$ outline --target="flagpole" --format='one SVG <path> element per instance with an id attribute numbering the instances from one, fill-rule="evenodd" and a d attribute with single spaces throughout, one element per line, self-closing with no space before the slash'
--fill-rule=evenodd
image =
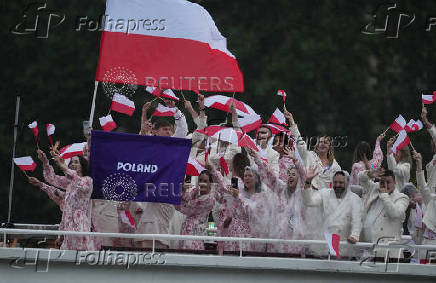
<path id="1" fill-rule="evenodd" d="M 229 110 L 226 114 L 226 124 L 230 123 L 228 121 L 228 117 L 230 112 L 230 108 Z M 235 96 L 235 91 L 232 96 L 232 100 L 233 100 Z M 234 103 L 235 108 L 236 106 L 236 104 Z M 233 128 L 233 123 L 232 126 Z"/>
<path id="2" fill-rule="evenodd" d="M 8 217 L 8 221 L 6 222 L 10 223 L 11 219 L 12 199 L 13 194 L 14 176 L 14 169 L 15 169 L 13 160 L 15 157 L 16 146 L 18 127 L 19 112 L 20 106 L 20 96 L 17 96 L 16 103 L 15 119 L 14 128 L 14 136 L 12 152 L 11 168 L 10 177 L 9 196 Z M 4 236 L 4 244 L 6 247 L 6 233 Z"/>
<path id="3" fill-rule="evenodd" d="M 390 128 L 389 126 L 382 134 L 383 135 L 385 135 Z"/>
<path id="4" fill-rule="evenodd" d="M 411 148 L 412 148 L 412 150 L 416 152 L 416 151 L 413 145 L 411 139 L 410 141 L 410 137 L 409 139 Z"/>
<path id="5" fill-rule="evenodd" d="M 95 81 L 95 85 L 93 97 L 91 108 L 89 120 L 90 126 L 92 128 L 94 116 L 95 108 L 95 104 L 97 91 L 99 82 L 97 81 Z"/>

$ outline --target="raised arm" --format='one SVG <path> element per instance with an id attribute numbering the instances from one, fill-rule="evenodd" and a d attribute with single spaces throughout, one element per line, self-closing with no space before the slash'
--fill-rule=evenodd
<path id="1" fill-rule="evenodd" d="M 151 106 L 151 102 L 148 102 L 144 104 L 142 108 L 141 123 L 141 129 L 139 133 L 141 135 L 148 135 L 148 136 L 152 135 L 152 125 L 150 120 L 148 120 L 147 116 L 147 112 Z"/>
<path id="2" fill-rule="evenodd" d="M 186 136 L 188 132 L 188 126 L 187 124 L 185 115 L 179 110 L 174 114 L 175 122 L 175 131 L 173 135 L 173 137 L 182 138 L 186 138 Z"/>
<path id="3" fill-rule="evenodd" d="M 38 157 L 41 161 L 43 164 L 43 174 L 44 178 L 50 185 L 61 188 L 65 188 L 69 185 L 70 181 L 66 176 L 60 176 L 56 175 L 52 166 L 50 165 L 48 160 L 44 152 L 38 149 L 37 151 Z"/>
<path id="4" fill-rule="evenodd" d="M 372 180 L 373 178 L 381 176 L 383 174 L 384 170 L 383 168 L 379 168 L 373 171 L 367 170 L 361 171 L 358 175 L 359 184 L 363 187 L 364 191 L 369 195 L 370 194 L 378 187 L 377 183 L 373 182 Z"/>
<path id="5" fill-rule="evenodd" d="M 261 160 L 257 152 L 250 148 L 247 148 L 247 151 L 254 161 L 258 167 L 258 171 L 261 179 L 264 184 L 273 191 L 275 191 L 277 186 L 278 181 L 278 177 L 277 176 L 270 166 L 269 166 L 264 162 L 266 161 Z"/>
<path id="6" fill-rule="evenodd" d="M 381 135 L 377 137 L 372 159 L 369 161 L 370 165 L 372 165 L 374 169 L 376 169 L 380 167 L 383 161 L 383 153 L 381 149 L 380 144 L 381 140 L 383 140 L 385 136 L 386 135 L 382 134 Z"/>
<path id="7" fill-rule="evenodd" d="M 295 139 L 295 143 L 299 153 L 305 164 L 306 166 L 307 164 L 307 160 L 309 152 L 307 145 L 303 138 L 302 138 L 298 128 L 297 124 L 296 124 L 292 114 L 285 109 L 284 114 L 286 118 L 287 118 L 289 122 L 290 128 L 289 128 L 292 134 Z"/>
<path id="8" fill-rule="evenodd" d="M 431 191 L 426 182 L 424 172 L 422 168 L 422 158 L 421 154 L 414 151 L 413 153 L 413 157 L 416 161 L 416 174 L 417 186 L 419 189 L 422 195 L 423 200 L 426 205 L 431 201 Z"/>
<path id="9" fill-rule="evenodd" d="M 311 183 L 314 177 L 315 177 L 319 174 L 318 173 L 314 167 L 312 169 L 311 167 L 307 173 L 307 175 L 306 180 L 304 184 L 303 197 L 304 204 L 307 206 L 320 206 L 322 203 L 322 198 L 320 192 L 321 191 L 314 191 L 311 186 Z"/>
<path id="10" fill-rule="evenodd" d="M 56 203 L 60 208 L 62 211 L 63 209 L 65 193 L 65 192 L 55 187 L 46 184 L 38 180 L 37 178 L 33 177 L 29 177 L 28 179 L 29 183 L 36 187 L 38 187 L 48 195 L 50 199 Z"/>

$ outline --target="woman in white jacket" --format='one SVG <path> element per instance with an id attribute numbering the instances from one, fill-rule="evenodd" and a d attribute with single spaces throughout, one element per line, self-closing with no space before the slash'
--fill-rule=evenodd
<path id="1" fill-rule="evenodd" d="M 322 136 L 318 137 L 317 142 L 314 148 L 314 151 L 309 150 L 306 143 L 302 138 L 300 133 L 291 113 L 285 110 L 284 113 L 285 117 L 289 120 L 291 132 L 296 142 L 297 148 L 307 170 L 310 168 L 315 167 L 319 173 L 312 181 L 312 187 L 315 189 L 331 188 L 331 182 L 335 173 L 342 169 L 335 159 L 331 136 Z"/>

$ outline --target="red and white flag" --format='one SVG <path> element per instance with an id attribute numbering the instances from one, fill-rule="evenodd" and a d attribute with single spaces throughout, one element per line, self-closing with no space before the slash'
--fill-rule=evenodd
<path id="1" fill-rule="evenodd" d="M 400 131 L 398 136 L 394 144 L 393 145 L 392 149 L 395 154 L 402 148 L 406 146 L 410 143 L 410 140 L 405 130 L 401 130 L 403 131 Z"/>
<path id="2" fill-rule="evenodd" d="M 277 107 L 276 109 L 272 115 L 272 116 L 268 121 L 268 122 L 283 125 L 287 125 L 286 122 L 286 120 L 284 115 Z"/>
<path id="3" fill-rule="evenodd" d="M 158 87 L 147 86 L 146 89 L 146 91 L 153 95 L 157 97 L 160 97 L 162 93 L 161 89 L 157 88 Z"/>
<path id="4" fill-rule="evenodd" d="M 162 92 L 160 96 L 166 98 L 172 99 L 178 101 L 179 101 L 179 99 L 174 93 L 171 89 L 166 89 L 166 90 Z"/>
<path id="5" fill-rule="evenodd" d="M 115 93 L 113 97 L 111 107 L 110 109 L 114 111 L 132 116 L 133 113 L 135 109 L 135 105 L 133 101 L 129 100 L 126 96 Z"/>
<path id="6" fill-rule="evenodd" d="M 423 125 L 421 121 L 419 120 L 416 121 L 412 119 L 405 125 L 405 128 L 404 128 L 406 132 L 415 132 L 421 130 L 423 127 Z"/>
<path id="7" fill-rule="evenodd" d="M 76 143 L 69 145 L 66 146 L 60 149 L 59 152 L 60 157 L 65 160 L 68 159 L 72 158 L 74 156 L 79 155 L 83 155 L 84 149 L 87 144 L 87 142 L 84 142 L 80 143 Z"/>
<path id="8" fill-rule="evenodd" d="M 205 147 L 205 154 L 204 163 L 207 164 L 208 157 L 211 151 L 210 141 L 208 137 L 206 140 Z"/>
<path id="9" fill-rule="evenodd" d="M 259 115 L 255 114 L 256 115 L 247 115 L 240 118 L 238 118 L 238 124 L 240 128 L 241 128 L 243 132 L 247 133 L 254 130 L 259 128 L 261 126 L 262 122 L 261 118 Z"/>
<path id="10" fill-rule="evenodd" d="M 400 114 L 390 126 L 391 129 L 398 133 L 399 132 L 404 129 L 407 123 L 403 116 Z"/>
<path id="11" fill-rule="evenodd" d="M 221 95 L 214 95 L 208 97 L 204 99 L 204 103 L 205 107 L 209 107 L 217 109 L 222 111 L 229 112 L 230 112 L 230 105 L 233 103 L 235 106 L 238 115 L 243 116 L 253 113 L 250 113 L 251 106 L 249 109 L 246 104 L 242 102 L 231 97 L 229 97 Z"/>
<path id="12" fill-rule="evenodd" d="M 56 125 L 52 124 L 47 123 L 46 126 L 47 135 L 51 146 L 53 146 L 53 141 L 51 136 L 55 133 L 55 126 Z"/>
<path id="13" fill-rule="evenodd" d="M 274 124 L 263 124 L 260 126 L 264 126 L 267 127 L 271 130 L 273 135 L 275 135 L 281 132 L 285 132 L 286 133 L 290 132 L 290 131 L 282 126 Z"/>
<path id="14" fill-rule="evenodd" d="M 221 155 L 219 161 L 219 163 L 221 167 L 223 170 L 225 176 L 227 176 L 229 173 L 229 169 L 226 161 L 223 155 Z"/>
<path id="15" fill-rule="evenodd" d="M 119 215 L 122 222 L 128 225 L 132 228 L 137 229 L 137 227 L 134 219 L 131 214 L 128 210 L 123 210 L 119 212 Z"/>
<path id="16" fill-rule="evenodd" d="M 23 171 L 34 171 L 36 167 L 36 164 L 30 156 L 25 156 L 27 157 L 14 158 L 13 160 L 16 165 Z"/>
<path id="17" fill-rule="evenodd" d="M 432 104 L 435 100 L 436 102 L 436 91 L 434 91 L 432 95 L 426 95 L 422 94 L 422 103 L 425 104 Z"/>
<path id="18" fill-rule="evenodd" d="M 424 215 L 422 209 L 418 203 L 416 203 L 416 209 L 415 207 L 416 214 L 416 218 L 415 227 L 419 228 L 420 229 L 425 229 L 423 221 Z"/>
<path id="19" fill-rule="evenodd" d="M 105 13 L 106 23 L 101 37 L 99 61 L 96 76 L 96 81 L 109 81 L 104 75 L 114 67 L 123 67 L 131 71 L 142 85 L 148 85 L 174 89 L 229 92 L 244 92 L 243 77 L 235 57 L 227 48 L 226 38 L 222 36 L 209 13 L 200 5 L 184 0 L 149 0 L 145 1 L 131 0 L 107 0 Z M 124 77 L 110 76 L 110 83 L 124 83 Z M 145 24 L 144 19 L 156 19 Z"/>
<path id="20" fill-rule="evenodd" d="M 206 170 L 204 166 L 205 165 L 200 164 L 195 158 L 189 158 L 187 164 L 186 171 L 186 175 L 195 176 L 199 176 L 202 171 Z"/>
<path id="21" fill-rule="evenodd" d="M 164 106 L 163 105 L 159 103 L 152 115 L 155 116 L 164 116 L 173 117 L 177 110 L 178 109 L 174 107 L 172 108 Z"/>
<path id="22" fill-rule="evenodd" d="M 27 126 L 31 129 L 32 129 L 35 141 L 36 142 L 38 142 L 38 135 L 39 131 L 38 129 L 38 125 L 37 121 L 35 121 L 33 122 Z"/>
<path id="23" fill-rule="evenodd" d="M 283 90 L 278 90 L 277 95 L 282 96 L 284 103 L 286 99 L 286 92 Z"/>
<path id="24" fill-rule="evenodd" d="M 113 130 L 117 127 L 117 125 L 114 121 L 111 115 L 109 113 L 109 115 L 99 118 L 100 124 L 102 128 L 104 131 L 109 132 Z"/>
<path id="25" fill-rule="evenodd" d="M 341 235 L 329 233 L 324 233 L 326 241 L 328 242 L 329 249 L 330 255 L 336 256 L 337 258 L 341 258 L 340 253 L 339 255 L 340 236 Z"/>

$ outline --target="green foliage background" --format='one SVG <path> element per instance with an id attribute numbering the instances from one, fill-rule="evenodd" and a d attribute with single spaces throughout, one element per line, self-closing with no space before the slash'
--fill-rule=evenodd
<path id="1" fill-rule="evenodd" d="M 395 1 L 401 9 L 416 14 L 416 21 L 401 33 L 399 39 L 387 39 L 384 35 L 374 36 L 362 34 L 360 29 L 370 21 L 372 12 L 382 1 L 365 1 L 275 0 L 271 1 L 247 0 L 230 1 L 218 0 L 205 0 L 200 3 L 210 12 L 222 34 L 227 37 L 229 49 L 237 58 L 245 79 L 245 93 L 236 96 L 250 105 L 267 120 L 277 106 L 281 106 L 281 98 L 275 95 L 277 89 L 285 89 L 288 94 L 287 108 L 293 113 L 303 135 L 315 136 L 321 133 L 348 137 L 348 146 L 337 151 L 337 159 L 343 168 L 350 170 L 353 150 L 358 141 L 365 140 L 373 145 L 377 136 L 401 113 L 408 118 L 419 119 L 421 91 L 431 93 L 436 87 L 435 59 L 436 31 L 425 32 L 427 17 L 436 16 L 436 1 Z M 15 98 L 18 93 L 22 98 L 17 156 L 33 155 L 36 160 L 34 141 L 27 124 L 35 119 L 42 125 L 49 121 L 57 126 L 55 137 L 64 145 L 83 140 L 82 121 L 88 118 L 99 51 L 100 32 L 74 31 L 76 17 L 81 16 L 98 19 L 105 9 L 105 1 L 47 1 L 48 8 L 66 13 L 66 19 L 63 24 L 52 29 L 47 39 L 37 39 L 33 36 L 22 36 L 11 34 L 9 29 L 20 21 L 23 10 L 30 1 L 17 0 L 0 2 L 2 15 L 0 21 L 2 42 L 0 49 L 2 54 L 0 120 L 0 221 L 7 221 L 9 181 L 12 151 Z M 22 223 L 57 223 L 60 218 L 59 209 L 43 193 L 28 184 L 22 173 L 15 169 L 16 178 L 13 198 L 12 221 Z M 137 109 L 132 119 L 114 114 L 120 131 L 139 132 L 140 107 L 149 97 L 141 86 L 135 94 Z M 414 146 L 424 154 L 425 162 L 431 159 L 429 136 L 425 131 L 411 135 Z M 110 102 L 99 87 L 96 116 L 106 114 Z M 40 144 L 45 150 L 48 146 L 44 130 L 40 125 Z M 223 113 L 212 112 L 211 118 L 223 118 Z M 42 178 L 39 167 L 33 175 Z M 433 105 L 430 109 L 430 117 L 434 117 Z M 194 100 L 195 96 L 190 93 L 187 98 Z"/>

